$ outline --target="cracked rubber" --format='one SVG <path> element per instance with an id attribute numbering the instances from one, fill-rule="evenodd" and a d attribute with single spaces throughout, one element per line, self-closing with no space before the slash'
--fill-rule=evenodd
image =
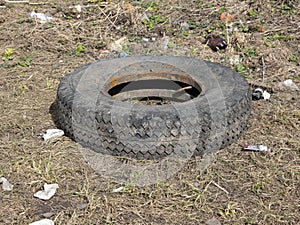
<path id="1" fill-rule="evenodd" d="M 238 139 L 246 128 L 251 109 L 251 97 L 250 88 L 246 80 L 235 71 L 220 64 L 184 57 L 157 56 L 131 57 L 96 62 L 82 67 L 63 77 L 58 87 L 56 103 L 56 123 L 67 135 L 80 144 L 97 152 L 118 156 L 131 157 L 141 159 L 157 159 L 169 156 L 185 158 L 206 153 L 215 152 L 229 145 Z M 193 99 L 180 103 L 161 105 L 138 105 L 112 98 L 108 93 L 107 89 L 116 82 L 126 81 L 127 77 L 134 74 L 137 79 L 143 79 L 143 74 L 149 74 L 149 70 L 154 74 L 165 74 L 174 73 L 180 81 L 186 81 L 188 76 L 193 81 L 193 85 L 201 87 L 201 94 Z"/>

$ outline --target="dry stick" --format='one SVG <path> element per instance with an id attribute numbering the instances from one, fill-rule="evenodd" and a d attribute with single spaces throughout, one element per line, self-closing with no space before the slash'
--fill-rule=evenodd
<path id="1" fill-rule="evenodd" d="M 262 67 L 263 65 L 262 72 L 262 82 L 264 82 L 265 73 L 266 67 L 265 69 L 264 57 L 263 56 L 261 57 L 262 63 Z"/>
<path id="2" fill-rule="evenodd" d="M 108 20 L 111 24 L 113 26 L 116 28 L 118 27 L 114 24 L 115 23 L 111 21 L 110 18 L 111 14 L 109 13 L 108 15 L 102 10 L 100 6 L 98 6 L 98 8 L 104 16 L 106 16 L 104 20 L 102 21 L 104 21 Z"/>
<path id="3" fill-rule="evenodd" d="M 117 12 L 115 18 L 115 20 L 113 22 L 113 26 L 117 28 L 117 26 L 115 24 L 118 18 L 119 14 L 121 10 L 120 6 L 119 8 L 118 6 Z"/>
<path id="4" fill-rule="evenodd" d="M 5 0 L 5 3 L 12 4 L 22 4 L 37 5 L 44 5 L 49 3 L 43 2 L 38 2 L 34 3 L 27 0 L 17 0 L 15 1 Z"/>
<path id="5" fill-rule="evenodd" d="M 225 189 L 212 180 L 211 183 L 212 183 L 217 187 L 223 191 L 227 194 L 229 194 L 229 192 Z"/>
<path id="6" fill-rule="evenodd" d="M 43 3 L 45 2 L 38 2 L 34 3 L 30 2 L 27 4 L 32 5 L 45 5 L 49 3 L 47 2 Z"/>
<path id="7" fill-rule="evenodd" d="M 16 1 L 5 0 L 5 3 L 24 3 L 29 4 L 29 1 L 24 0 Z"/>
<path id="8" fill-rule="evenodd" d="M 266 36 L 270 34 L 269 33 L 281 31 L 283 29 L 281 28 L 276 28 L 278 29 L 268 30 L 262 33 Z"/>

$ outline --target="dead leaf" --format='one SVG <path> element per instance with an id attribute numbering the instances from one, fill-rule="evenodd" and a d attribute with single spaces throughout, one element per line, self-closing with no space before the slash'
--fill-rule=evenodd
<path id="1" fill-rule="evenodd" d="M 123 2 L 125 3 L 122 3 L 121 7 L 125 10 L 130 12 L 131 13 L 135 12 L 135 9 L 133 5 L 132 7 L 132 4 L 128 2 Z"/>
<path id="2" fill-rule="evenodd" d="M 223 12 L 220 16 L 220 19 L 222 22 L 229 23 L 233 20 L 234 17 L 235 16 L 228 13 Z"/>
<path id="3" fill-rule="evenodd" d="M 245 36 L 242 34 L 237 32 L 234 34 L 236 39 L 238 43 L 239 44 L 243 44 L 245 41 Z"/>
<path id="4" fill-rule="evenodd" d="M 260 32 L 265 32 L 266 31 L 266 27 L 264 26 L 260 26 L 256 29 Z"/>

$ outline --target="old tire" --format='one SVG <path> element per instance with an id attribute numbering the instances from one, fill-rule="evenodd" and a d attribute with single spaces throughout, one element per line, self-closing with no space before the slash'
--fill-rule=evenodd
<path id="1" fill-rule="evenodd" d="M 156 159 L 168 156 L 183 157 L 188 157 L 216 151 L 227 146 L 239 138 L 245 129 L 250 115 L 251 103 L 251 98 L 249 85 L 243 77 L 233 70 L 219 64 L 186 57 L 154 56 L 152 57 L 129 57 L 104 61 L 100 61 L 84 66 L 73 72 L 63 77 L 58 87 L 56 103 L 57 113 L 57 124 L 69 136 L 80 144 L 97 152 L 119 156 L 126 156 L 141 159 Z M 168 80 L 181 82 L 192 86 L 199 91 L 199 95 L 178 103 L 162 105 L 146 105 L 134 104 L 114 98 L 109 94 L 109 90 L 123 84 L 138 80 Z M 144 92 L 149 95 L 149 90 L 131 90 L 122 95 L 134 96 Z M 158 96 L 162 93 L 172 94 L 175 90 L 154 90 Z"/>

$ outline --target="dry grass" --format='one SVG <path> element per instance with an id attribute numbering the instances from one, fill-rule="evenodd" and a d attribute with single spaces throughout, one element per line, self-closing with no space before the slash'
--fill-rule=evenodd
<path id="1" fill-rule="evenodd" d="M 0 125 L 0 176 L 6 177 L 14 186 L 14 190 L 9 192 L 0 191 L 0 224 L 26 224 L 44 217 L 50 217 L 57 224 L 203 224 L 209 219 L 215 217 L 224 224 L 300 224 L 299 186 L 300 110 L 299 92 L 282 91 L 278 87 L 278 82 L 291 78 L 300 87 L 299 47 L 300 25 L 297 1 L 220 1 L 178 1 L 142 1 L 126 1 L 132 4 L 127 4 L 117 1 L 49 1 L 45 4 L 32 5 L 21 3 L 7 3 L 0 8 L 1 52 L 9 48 L 14 48 L 13 59 L 0 62 L 1 86 L 0 95 L 1 109 Z M 100 55 L 98 49 L 105 49 L 109 43 L 124 36 L 130 40 L 122 47 L 132 55 L 186 55 L 218 62 L 236 68 L 245 75 L 251 84 L 264 86 L 273 92 L 270 101 L 253 102 L 253 111 L 248 130 L 238 142 L 218 152 L 214 162 L 202 175 L 197 168 L 197 159 L 192 159 L 178 174 L 167 181 L 146 187 L 135 187 L 128 184 L 122 192 L 113 194 L 112 190 L 121 186 L 96 174 L 83 159 L 74 142 L 64 137 L 45 143 L 40 138 L 41 133 L 54 126 L 49 109 L 55 98 L 56 91 L 60 78 L 77 67 L 100 58 L 117 56 L 112 54 L 107 56 Z M 201 43 L 209 32 L 222 34 L 227 38 L 229 46 L 225 52 L 215 53 Z M 58 192 L 50 201 L 42 201 L 33 197 L 34 193 L 42 188 L 44 182 L 57 182 L 60 186 Z M 234 33 L 230 32 L 230 28 L 218 20 L 222 10 L 234 15 L 233 24 L 245 38 L 245 43 L 237 43 Z M 28 13 L 33 10 L 47 13 L 58 19 L 48 24 L 41 24 L 28 20 Z M 240 152 L 241 145 L 262 143 L 268 145 L 273 151 L 268 154 L 262 153 Z M 75 19 L 68 6 L 84 3 L 86 6 L 80 19 Z M 164 34 L 170 37 L 169 50 L 164 51 L 160 44 Z M 238 67 L 230 65 L 230 59 L 236 56 L 244 58 Z M 152 15 L 152 25 L 142 23 L 145 14 Z M 185 32 L 179 27 L 182 22 L 188 22 L 192 28 Z M 76 54 L 77 45 L 83 45 L 86 52 Z M 155 38 L 155 42 L 142 42 L 141 37 Z M 262 70 L 264 66 L 265 72 L 265 80 L 262 84 Z M 263 25 L 264 32 L 259 31 Z"/>

